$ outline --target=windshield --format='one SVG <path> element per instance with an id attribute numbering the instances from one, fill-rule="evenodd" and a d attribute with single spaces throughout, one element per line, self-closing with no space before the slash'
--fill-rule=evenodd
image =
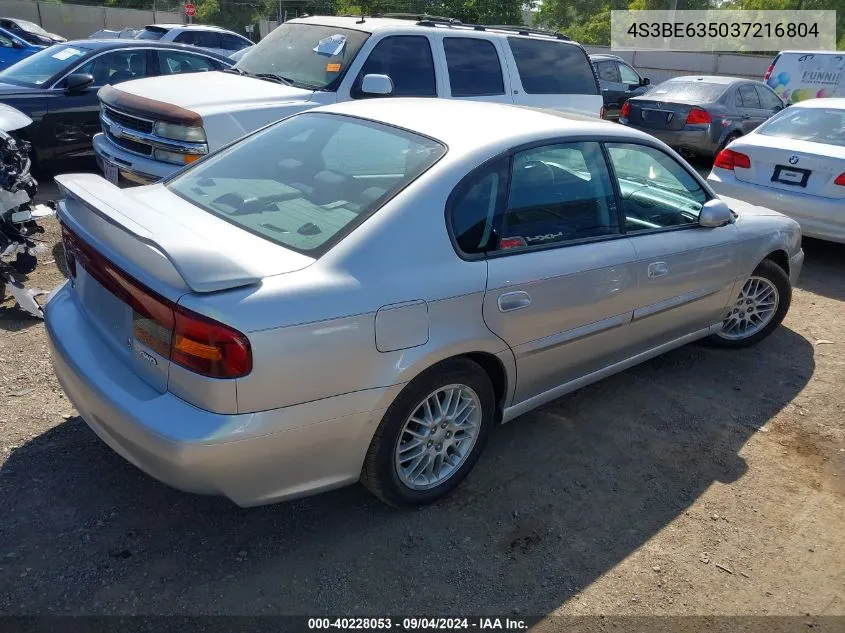
<path id="1" fill-rule="evenodd" d="M 40 87 L 57 74 L 69 69 L 91 51 L 78 45 L 57 44 L 52 46 L 22 60 L 0 72 L 0 81 L 22 86 L 33 87 Z"/>
<path id="2" fill-rule="evenodd" d="M 16 20 L 16 23 L 23 29 L 28 32 L 46 36 L 49 36 L 49 33 L 37 24 L 28 21 L 22 20 Z"/>
<path id="3" fill-rule="evenodd" d="M 135 39 L 146 40 L 160 40 L 167 31 L 166 29 L 157 29 L 145 28 L 137 35 Z"/>
<path id="4" fill-rule="evenodd" d="M 170 180 L 166 185 L 171 191 L 197 206 L 239 227 L 297 252 L 317 257 L 343 238 L 384 203 L 403 189 L 445 154 L 445 147 L 434 140 L 386 125 L 346 116 L 309 112 L 286 119 L 245 138 L 228 149 L 209 157 Z"/>
<path id="5" fill-rule="evenodd" d="M 283 23 L 250 50 L 250 54 L 241 59 L 234 67 L 253 75 L 268 74 L 286 79 L 296 86 L 307 89 L 334 90 L 349 66 L 368 37 L 369 33 L 334 27 L 297 23 Z"/>
<path id="6" fill-rule="evenodd" d="M 728 86 L 727 84 L 700 82 L 702 81 L 684 81 L 670 80 L 656 86 L 646 94 L 644 98 L 665 101 L 693 102 L 697 104 L 710 103 L 717 101 L 726 90 Z"/>
<path id="7" fill-rule="evenodd" d="M 830 108 L 801 108 L 792 107 L 783 111 L 758 128 L 757 132 L 763 135 L 798 140 L 808 141 L 836 146 L 845 147 L 845 110 Z"/>

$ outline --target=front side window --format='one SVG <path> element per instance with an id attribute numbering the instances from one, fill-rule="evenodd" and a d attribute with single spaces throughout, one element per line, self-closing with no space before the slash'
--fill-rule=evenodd
<path id="1" fill-rule="evenodd" d="M 500 95 L 504 94 L 504 85 L 500 60 L 494 44 L 487 39 L 447 37 L 443 41 L 447 64 L 452 97 L 466 97 Z"/>
<path id="2" fill-rule="evenodd" d="M 159 60 L 159 66 L 163 75 L 188 73 L 195 72 L 205 72 L 217 70 L 218 68 L 209 58 L 180 51 L 175 51 L 161 50 L 156 52 Z"/>
<path id="3" fill-rule="evenodd" d="M 353 117 L 316 113 L 308 113 L 289 118 L 264 129 L 217 153 L 171 179 L 166 185 L 175 194 L 210 213 L 263 238 L 306 255 L 317 257 L 344 237 L 386 201 L 403 189 L 445 154 L 445 147 L 434 140 L 403 130 Z"/>
<path id="4" fill-rule="evenodd" d="M 346 70 L 352 63 L 370 34 L 337 27 L 287 22 L 280 25 L 258 43 L 236 64 L 236 68 L 253 75 L 268 74 L 283 78 L 298 87 L 315 90 L 335 90 Z"/>
<path id="5" fill-rule="evenodd" d="M 771 90 L 761 85 L 755 86 L 760 99 L 761 107 L 767 110 L 779 110 L 783 108 L 783 103 L 779 97 Z"/>
<path id="6" fill-rule="evenodd" d="M 126 81 L 145 77 L 147 75 L 146 50 L 131 50 L 129 51 L 116 51 L 100 55 L 82 66 L 75 72 L 91 74 L 94 78 L 94 86 L 114 85 Z"/>
<path id="7" fill-rule="evenodd" d="M 363 66 L 353 91 L 353 97 L 362 98 L 368 96 L 360 92 L 360 85 L 363 77 L 369 74 L 380 74 L 387 75 L 391 78 L 394 88 L 393 97 L 437 97 L 434 63 L 429 40 L 426 36 L 387 36 L 375 46 Z"/>
<path id="8" fill-rule="evenodd" d="M 738 90 L 743 102 L 743 107 L 757 109 L 761 108 L 759 97 L 753 85 L 742 85 Z"/>
<path id="9" fill-rule="evenodd" d="M 613 61 L 603 61 L 597 63 L 597 73 L 600 80 L 610 82 L 616 83 L 620 82 L 617 66 Z"/>
<path id="10" fill-rule="evenodd" d="M 72 45 L 56 44 L 29 56 L 0 72 L 0 82 L 29 87 L 39 87 L 44 85 L 52 78 L 66 70 L 70 70 L 75 64 L 80 62 L 85 55 L 89 54 L 90 50 L 76 44 Z"/>
<path id="11" fill-rule="evenodd" d="M 534 40 L 524 37 L 508 37 L 507 40 L 514 57 L 523 88 L 528 94 L 571 94 L 594 95 L 599 94 L 595 76 L 588 58 L 582 49 L 576 45 L 558 41 Z"/>
<path id="12" fill-rule="evenodd" d="M 635 71 L 625 64 L 619 63 L 618 65 L 622 83 L 633 85 L 640 85 L 640 77 Z"/>
<path id="13" fill-rule="evenodd" d="M 661 151 L 651 147 L 633 144 L 609 143 L 607 147 L 618 184 L 627 232 L 693 225 L 698 225 L 698 216 L 703 205 L 707 200 L 707 194 L 694 177 L 673 158 Z"/>
<path id="14" fill-rule="evenodd" d="M 7 48 L 14 48 L 14 43 L 12 39 L 0 33 L 0 47 Z"/>

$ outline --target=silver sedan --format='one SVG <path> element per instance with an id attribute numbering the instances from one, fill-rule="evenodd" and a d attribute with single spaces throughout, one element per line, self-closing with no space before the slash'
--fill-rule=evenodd
<path id="1" fill-rule="evenodd" d="M 797 220 L 807 236 L 845 244 L 845 99 L 811 99 L 791 106 L 752 133 L 732 143 L 717 158 L 707 181 L 718 193 L 740 198 L 754 204 L 775 209 Z"/>
<path id="2" fill-rule="evenodd" d="M 778 213 L 732 201 L 726 205 L 676 153 L 645 133 L 600 121 L 589 122 L 501 105 L 422 99 L 380 99 L 315 109 L 268 126 L 161 183 L 123 191 L 93 174 L 57 177 L 67 197 L 59 210 L 71 279 L 51 295 L 45 314 L 55 370 L 66 393 L 91 428 L 120 455 L 159 480 L 186 491 L 225 496 L 244 507 L 283 500 L 361 481 L 382 500 L 397 506 L 429 503 L 455 488 L 474 466 L 492 428 L 573 390 L 699 338 L 734 349 L 759 342 L 777 328 L 786 313 L 803 258 L 799 225 Z"/>

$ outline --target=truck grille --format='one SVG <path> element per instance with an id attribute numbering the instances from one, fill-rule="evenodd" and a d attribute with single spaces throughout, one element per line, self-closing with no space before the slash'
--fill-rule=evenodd
<path id="1" fill-rule="evenodd" d="M 103 111 L 109 119 L 127 128 L 149 134 L 153 132 L 153 122 L 142 119 L 118 111 L 103 104 Z"/>
<path id="2" fill-rule="evenodd" d="M 152 148 L 150 145 L 125 138 L 119 138 L 113 135 L 107 126 L 103 125 L 103 130 L 110 142 L 131 152 L 144 156 L 150 156 L 152 153 Z"/>

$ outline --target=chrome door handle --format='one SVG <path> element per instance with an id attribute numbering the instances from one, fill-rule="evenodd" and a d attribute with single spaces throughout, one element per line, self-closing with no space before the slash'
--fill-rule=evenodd
<path id="1" fill-rule="evenodd" d="M 529 306 L 531 302 L 530 296 L 524 291 L 504 293 L 498 297 L 498 307 L 501 312 L 507 312 L 521 309 Z"/>
<path id="2" fill-rule="evenodd" d="M 668 265 L 664 262 L 654 262 L 650 264 L 649 263 L 647 275 L 651 279 L 663 276 L 668 273 Z"/>

